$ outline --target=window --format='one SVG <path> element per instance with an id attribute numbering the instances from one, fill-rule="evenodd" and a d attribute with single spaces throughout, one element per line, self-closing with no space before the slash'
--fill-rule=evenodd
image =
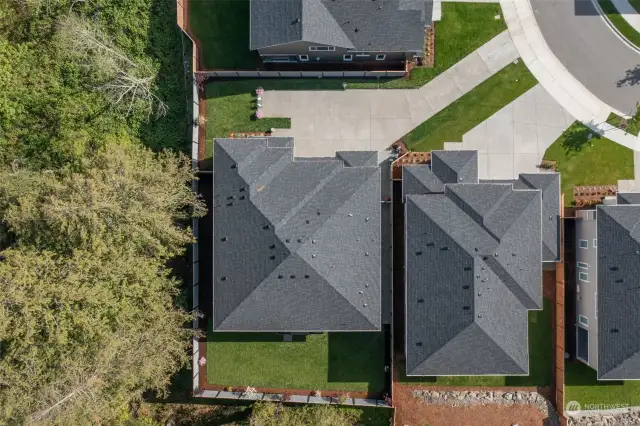
<path id="1" fill-rule="evenodd" d="M 588 274 L 585 272 L 579 272 L 579 280 L 585 282 L 589 282 L 588 279 Z"/>
<path id="2" fill-rule="evenodd" d="M 579 323 L 582 325 L 587 326 L 589 325 L 587 317 L 583 315 L 579 315 Z"/>
<path id="3" fill-rule="evenodd" d="M 369 57 L 372 56 L 368 53 L 356 52 L 354 52 L 356 57 Z"/>
<path id="4" fill-rule="evenodd" d="M 384 60 L 386 59 L 386 55 L 384 54 L 379 54 L 377 55 L 376 56 L 376 60 Z"/>
<path id="5" fill-rule="evenodd" d="M 310 46 L 309 49 L 311 51 L 335 51 L 335 47 L 333 46 Z"/>
<path id="6" fill-rule="evenodd" d="M 597 239 L 593 239 L 593 247 L 596 248 L 597 248 Z"/>
<path id="7" fill-rule="evenodd" d="M 309 60 L 309 56 L 307 55 L 299 55 L 298 57 L 300 61 L 307 61 Z"/>
<path id="8" fill-rule="evenodd" d="M 346 61 L 352 61 L 353 59 L 353 55 L 351 54 L 345 54 L 347 55 L 343 55 L 343 60 Z"/>
<path id="9" fill-rule="evenodd" d="M 582 262 L 577 262 L 577 267 L 583 269 L 588 269 L 589 267 L 590 266 L 586 263 Z"/>
<path id="10" fill-rule="evenodd" d="M 588 249 L 588 240 L 581 240 L 583 239 L 579 240 L 579 248 L 584 249 Z"/>

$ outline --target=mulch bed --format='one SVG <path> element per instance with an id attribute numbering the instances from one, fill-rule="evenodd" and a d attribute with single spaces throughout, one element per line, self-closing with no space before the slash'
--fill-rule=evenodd
<path id="1" fill-rule="evenodd" d="M 427 68 L 433 68 L 435 61 L 435 22 L 432 22 L 432 24 L 425 28 L 425 55 L 423 61 L 423 66 Z"/>
<path id="2" fill-rule="evenodd" d="M 407 152 L 401 156 L 392 163 L 392 180 L 402 180 L 402 170 L 404 165 L 419 164 L 431 164 L 431 152 Z"/>
<path id="3" fill-rule="evenodd" d="M 574 199 L 576 207 L 584 207 L 601 204 L 603 199 L 607 196 L 614 196 L 617 192 L 617 185 L 602 185 L 598 186 L 574 186 L 573 191 Z"/>

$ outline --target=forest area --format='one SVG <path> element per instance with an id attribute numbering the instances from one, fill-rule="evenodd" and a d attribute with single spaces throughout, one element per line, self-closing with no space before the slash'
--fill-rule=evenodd
<path id="1" fill-rule="evenodd" d="M 3 0 L 0 9 L 0 424 L 132 424 L 131 409 L 149 391 L 162 397 L 175 374 L 187 364 L 192 331 L 189 326 L 194 314 L 189 310 L 179 273 L 171 267 L 183 263 L 187 248 L 193 240 L 189 219 L 205 214 L 204 202 L 187 185 L 194 177 L 189 158 L 181 153 L 187 146 L 189 125 L 181 35 L 175 24 L 175 3 L 167 0 Z"/>

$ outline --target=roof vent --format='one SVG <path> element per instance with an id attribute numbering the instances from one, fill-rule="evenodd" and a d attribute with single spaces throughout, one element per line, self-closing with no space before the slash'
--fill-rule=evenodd
<path id="1" fill-rule="evenodd" d="M 420 303 L 424 303 L 424 299 L 422 298 L 420 298 L 416 300 L 418 301 L 416 302 Z"/>
<path id="2" fill-rule="evenodd" d="M 359 32 L 359 28 L 356 27 L 354 30 L 355 33 Z"/>
<path id="3" fill-rule="evenodd" d="M 286 243 L 290 243 L 290 239 L 286 239 L 285 241 Z"/>
<path id="4" fill-rule="evenodd" d="M 304 276 L 305 279 L 309 279 L 310 277 L 311 276 L 307 274 L 305 275 Z"/>
<path id="5" fill-rule="evenodd" d="M 353 215 L 354 214 L 350 213 L 349 212 L 348 217 L 353 217 Z"/>
<path id="6" fill-rule="evenodd" d="M 236 169 L 237 167 L 237 165 L 236 164 L 232 164 L 231 167 L 231 169 Z"/>
<path id="7" fill-rule="evenodd" d="M 293 22 L 292 20 L 292 24 L 296 24 L 300 23 L 300 18 L 296 18 Z"/>
<path id="8" fill-rule="evenodd" d="M 305 222 L 306 224 L 310 224 L 310 220 L 306 220 Z"/>
<path id="9" fill-rule="evenodd" d="M 464 285 L 463 284 L 462 289 L 466 289 L 465 290 L 470 288 L 470 286 L 468 285 Z"/>
<path id="10" fill-rule="evenodd" d="M 363 307 L 367 307 L 368 306 L 365 302 L 363 305 Z"/>
<path id="11" fill-rule="evenodd" d="M 227 277 L 225 276 L 223 276 L 219 279 L 222 281 L 226 281 L 227 279 Z"/>
<path id="12" fill-rule="evenodd" d="M 365 256 L 369 256 L 369 253 L 367 252 L 365 252 Z"/>
<path id="13" fill-rule="evenodd" d="M 368 288 L 370 286 L 367 282 L 367 284 L 365 284 L 365 288 Z"/>
<path id="14" fill-rule="evenodd" d="M 417 256 L 421 256 L 422 255 L 422 251 L 419 251 L 415 252 L 416 257 Z"/>
<path id="15" fill-rule="evenodd" d="M 239 192 L 245 192 L 246 189 L 243 187 L 239 189 Z"/>
<path id="16" fill-rule="evenodd" d="M 278 278 L 281 279 L 283 278 L 283 275 L 279 274 L 281 275 L 278 275 Z"/>
<path id="17" fill-rule="evenodd" d="M 226 206 L 230 206 L 228 207 L 233 206 L 233 203 L 232 202 L 228 202 L 230 203 L 226 204 Z"/>
<path id="18" fill-rule="evenodd" d="M 275 247 L 275 244 L 273 244 L 268 247 L 271 249 L 275 249 L 276 245 Z"/>
<path id="19" fill-rule="evenodd" d="M 301 239 L 297 239 L 298 244 L 299 243 L 302 243 L 304 241 Z"/>
<path id="20" fill-rule="evenodd" d="M 222 236 L 221 241 L 226 242 L 227 241 L 227 237 L 223 237 Z"/>
<path id="21" fill-rule="evenodd" d="M 276 256 L 275 255 L 271 255 L 270 258 L 271 260 L 275 260 L 276 258 Z"/>
<path id="22" fill-rule="evenodd" d="M 420 347 L 424 344 L 422 342 L 416 342 L 416 346 Z"/>
<path id="23" fill-rule="evenodd" d="M 235 196 L 231 195 L 232 196 L 228 196 L 227 199 L 227 200 L 231 200 L 235 199 Z"/>
<path id="24" fill-rule="evenodd" d="M 468 266 L 467 266 L 463 268 L 465 270 L 463 271 L 468 271 L 472 270 L 472 267 Z"/>
<path id="25" fill-rule="evenodd" d="M 290 274 L 290 279 L 295 279 L 296 277 L 296 276 L 292 274 L 291 276 Z"/>
<path id="26" fill-rule="evenodd" d="M 440 250 L 443 251 L 447 251 L 449 250 L 448 246 L 444 246 L 443 248 L 442 246 Z"/>
<path id="27" fill-rule="evenodd" d="M 470 309 L 470 307 L 468 306 L 463 306 L 463 310 L 465 311 L 469 311 Z"/>
<path id="28" fill-rule="evenodd" d="M 619 329 L 615 328 L 613 328 L 609 331 L 612 333 L 619 333 Z"/>
<path id="29" fill-rule="evenodd" d="M 430 242 L 426 244 L 428 247 L 432 247 L 436 245 L 435 244 L 434 242 Z"/>
<path id="30" fill-rule="evenodd" d="M 321 214 L 321 213 L 318 209 L 317 214 L 319 217 Z"/>
<path id="31" fill-rule="evenodd" d="M 365 221 L 369 221 L 369 217 L 365 217 Z"/>
<path id="32" fill-rule="evenodd" d="M 269 228 L 269 225 L 264 225 L 263 228 L 263 230 L 269 230 L 270 226 Z"/>
<path id="33" fill-rule="evenodd" d="M 312 254 L 312 258 L 316 258 L 316 254 Z"/>
<path id="34" fill-rule="evenodd" d="M 613 271 L 617 271 L 619 268 L 616 266 L 614 266 L 609 268 L 611 269 L 609 270 Z"/>
<path id="35" fill-rule="evenodd" d="M 363 293 L 363 291 L 361 290 L 357 292 L 359 293 L 358 294 L 362 295 Z"/>

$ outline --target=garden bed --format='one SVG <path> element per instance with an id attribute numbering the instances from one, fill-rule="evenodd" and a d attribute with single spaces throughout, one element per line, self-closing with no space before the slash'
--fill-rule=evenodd
<path id="1" fill-rule="evenodd" d="M 607 123 L 624 131 L 631 134 L 636 135 L 640 134 L 640 119 L 636 113 L 636 116 L 629 119 L 624 118 L 619 116 L 614 113 L 610 113 L 609 117 L 606 119 Z"/>
<path id="2" fill-rule="evenodd" d="M 573 191 L 574 202 L 576 207 L 584 207 L 601 204 L 606 196 L 615 196 L 617 192 L 617 185 L 600 185 L 598 186 L 574 186 Z"/>

